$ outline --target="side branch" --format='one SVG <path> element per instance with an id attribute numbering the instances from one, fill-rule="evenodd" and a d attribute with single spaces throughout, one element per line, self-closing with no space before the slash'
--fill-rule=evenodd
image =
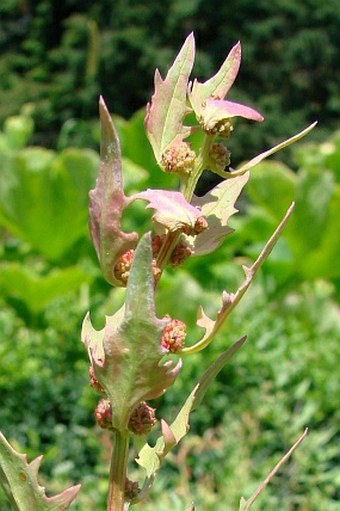
<path id="1" fill-rule="evenodd" d="M 189 354 L 201 351 L 203 349 L 210 343 L 225 321 L 244 295 L 252 282 L 257 272 L 271 252 L 282 232 L 286 224 L 294 209 L 295 203 L 293 202 L 287 211 L 284 217 L 251 267 L 243 267 L 246 277 L 244 281 L 237 291 L 229 294 L 224 291 L 222 297 L 222 306 L 218 313 L 215 321 L 206 316 L 202 309 L 200 311 L 200 316 L 197 322 L 197 325 L 203 327 L 206 331 L 202 339 L 195 344 L 195 345 L 183 348 L 179 353 L 184 354 Z"/>

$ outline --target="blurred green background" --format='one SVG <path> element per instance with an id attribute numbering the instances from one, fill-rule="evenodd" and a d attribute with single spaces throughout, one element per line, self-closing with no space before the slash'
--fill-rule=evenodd
<path id="1" fill-rule="evenodd" d="M 97 326 L 122 303 L 123 290 L 112 290 L 102 279 L 87 230 L 87 193 L 94 183 L 98 165 L 99 128 L 97 118 L 97 94 L 103 93 L 120 132 L 124 161 L 124 181 L 127 194 L 150 187 L 173 187 L 176 183 L 158 170 L 143 131 L 143 106 L 152 93 L 153 73 L 156 66 L 164 73 L 189 31 L 194 30 L 198 48 L 195 75 L 204 79 L 217 68 L 238 38 L 243 44 L 243 64 L 231 97 L 260 109 L 267 120 L 261 125 L 239 122 L 230 142 L 234 166 L 303 128 L 308 123 L 318 118 L 320 124 L 307 140 L 254 169 L 240 205 L 241 213 L 231 219 L 235 231 L 209 259 L 197 258 L 166 274 L 158 295 L 158 316 L 168 313 L 189 323 L 189 343 L 196 337 L 195 318 L 200 303 L 211 316 L 219 309 L 221 290 L 235 291 L 243 278 L 241 265 L 254 259 L 292 200 L 297 201 L 294 215 L 271 256 L 245 298 L 213 344 L 202 353 L 188 358 L 174 387 L 157 403 L 158 415 L 170 419 L 201 373 L 223 348 L 246 333 L 249 341 L 216 379 L 200 409 L 193 414 L 191 433 L 165 465 L 144 510 L 184 510 L 193 499 L 199 510 L 236 510 L 241 494 L 247 498 L 307 425 L 311 431 L 303 444 L 253 507 L 266 511 L 321 511 L 338 509 L 340 494 L 339 452 L 340 268 L 340 134 L 337 130 L 340 107 L 339 90 L 340 8 L 336 0 L 294 2 L 289 0 L 209 2 L 167 0 L 163 2 L 116 1 L 72 2 L 1 0 L 0 13 L 0 235 L 0 427 L 15 447 L 32 457 L 45 453 L 41 479 L 51 493 L 73 482 L 84 482 L 73 510 L 104 509 L 109 438 L 94 425 L 93 412 L 97 397 L 87 382 L 87 357 L 79 338 L 82 318 L 89 308 Z M 148 224 L 148 215 L 137 205 L 126 220 L 126 227 L 142 232 Z M 0 493 L 0 511 L 10 509 Z"/>

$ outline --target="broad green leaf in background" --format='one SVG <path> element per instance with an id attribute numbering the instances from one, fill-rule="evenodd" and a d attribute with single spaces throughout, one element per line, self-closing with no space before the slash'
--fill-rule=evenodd
<path id="1" fill-rule="evenodd" d="M 0 263 L 0 293 L 4 296 L 21 300 L 33 314 L 39 313 L 52 301 L 68 292 L 77 290 L 82 284 L 90 281 L 92 277 L 79 266 L 75 266 L 61 269 L 55 269 L 45 275 L 40 275 L 36 273 L 31 269 L 23 266 L 18 263 Z"/>
<path id="2" fill-rule="evenodd" d="M 116 315 L 106 317 L 106 325 L 101 331 L 94 330 L 88 315 L 85 317 L 82 334 L 82 340 L 86 347 L 97 378 L 105 390 L 113 406 L 113 426 L 120 431 L 125 430 L 131 413 L 135 406 L 141 401 L 155 398 L 163 394 L 168 387 L 172 385 L 181 367 L 180 361 L 175 367 L 172 360 L 161 362 L 166 353 L 160 343 L 161 334 L 169 320 L 159 320 L 155 314 L 154 291 L 154 284 L 152 270 L 152 260 L 151 237 L 149 233 L 143 236 L 136 249 L 134 260 L 130 271 L 126 293 L 124 315 L 122 321 L 120 310 Z"/>
<path id="3" fill-rule="evenodd" d="M 23 112 L 23 115 L 9 117 L 5 120 L 3 131 L 6 138 L 7 145 L 8 149 L 20 149 L 26 146 L 27 143 L 34 130 L 34 123 L 31 117 Z M 22 109 L 25 110 L 25 107 Z"/>
<path id="4" fill-rule="evenodd" d="M 53 497 L 47 497 L 45 493 L 45 488 L 40 485 L 38 481 L 38 472 L 42 460 L 42 456 L 36 458 L 28 464 L 26 456 L 15 451 L 0 432 L 0 483 L 12 507 L 13 511 L 61 511 L 66 510 L 77 495 L 80 489 L 80 485 L 73 486 Z"/>
<path id="5" fill-rule="evenodd" d="M 275 220 L 281 219 L 288 206 L 295 198 L 296 176 L 293 171 L 281 162 L 272 161 L 259 163 L 252 171 L 251 177 L 246 188 L 246 192 L 253 204 L 263 207 L 270 215 Z"/>
<path id="6" fill-rule="evenodd" d="M 94 181 L 98 159 L 96 154 L 89 150 L 68 149 L 59 154 L 39 147 L 31 147 L 13 153 L 5 158 L 0 169 L 1 182 L 0 195 L 0 223 L 15 236 L 28 243 L 30 247 L 52 261 L 60 259 L 87 231 L 87 193 Z"/>
<path id="7" fill-rule="evenodd" d="M 289 201 L 294 200 L 296 205 L 294 214 L 281 240 L 281 249 L 285 246 L 285 250 L 281 251 L 282 263 L 290 275 L 299 275 L 300 279 L 314 279 L 319 277 L 330 278 L 337 278 L 340 273 L 339 266 L 336 262 L 339 254 L 339 242 L 340 222 L 339 205 L 340 185 L 336 183 L 336 169 L 327 167 L 325 162 L 330 153 L 324 154 L 325 150 L 320 145 L 321 156 L 317 154 L 315 146 L 313 152 L 314 158 L 310 159 L 310 144 L 306 144 L 305 149 L 300 148 L 298 152 L 298 161 L 304 166 L 295 173 L 279 162 L 262 162 L 253 170 L 252 178 L 249 182 L 246 191 L 253 204 L 260 208 L 268 214 L 268 224 L 277 219 Z M 248 209 L 250 216 L 246 222 L 251 222 L 252 210 Z M 276 252 L 277 262 L 279 262 L 280 253 Z M 336 158 L 331 162 L 335 164 Z M 334 146 L 330 145 L 329 150 Z M 290 271 L 287 264 L 291 267 Z"/>

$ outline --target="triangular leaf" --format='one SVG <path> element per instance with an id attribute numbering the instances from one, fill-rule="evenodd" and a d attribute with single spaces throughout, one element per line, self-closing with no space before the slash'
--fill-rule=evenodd
<path id="1" fill-rule="evenodd" d="M 124 194 L 123 189 L 120 146 L 117 134 L 110 115 L 102 98 L 100 102 L 101 136 L 101 146 L 100 150 L 101 162 L 95 189 L 90 191 L 89 221 L 92 240 L 105 278 L 110 283 L 114 285 L 121 285 L 120 281 L 115 278 L 112 270 L 115 262 L 120 255 L 136 245 L 138 237 L 137 233 L 126 233 L 121 230 L 121 220 L 123 211 L 131 201 Z"/>
<path id="2" fill-rule="evenodd" d="M 174 143 L 179 143 L 190 134 L 190 128 L 183 126 L 183 120 L 187 112 L 186 97 L 189 77 L 193 66 L 195 51 L 194 35 L 190 33 L 172 66 L 163 81 L 158 70 L 156 70 L 154 83 L 155 91 L 150 103 L 147 108 L 147 112 L 145 120 L 146 131 L 154 152 L 157 162 L 159 162 L 164 151 Z"/>
<path id="3" fill-rule="evenodd" d="M 155 314 L 154 291 L 154 284 L 152 270 L 152 257 L 150 232 L 141 239 L 137 246 L 128 281 L 123 320 L 120 310 L 116 315 L 106 318 L 105 327 L 99 331 L 94 330 L 88 315 L 84 320 L 82 339 L 87 348 L 97 379 L 104 388 L 111 402 L 113 410 L 113 426 L 121 431 L 126 428 L 131 412 L 140 401 L 152 399 L 161 395 L 174 381 L 181 366 L 180 362 L 174 367 L 173 361 L 162 362 L 165 352 L 160 344 L 160 337 L 168 321 L 158 319 Z"/>
<path id="4" fill-rule="evenodd" d="M 247 182 L 249 177 L 248 173 L 233 179 L 223 181 L 202 197 L 195 197 L 193 201 L 194 205 L 200 207 L 201 213 L 207 221 L 209 227 L 194 237 L 187 237 L 188 244 L 192 249 L 194 255 L 198 255 L 209 254 L 218 248 L 221 244 L 226 236 L 234 230 L 227 225 L 230 217 L 238 211 L 234 206 L 237 199 L 241 191 Z"/>
<path id="5" fill-rule="evenodd" d="M 80 489 L 80 485 L 73 486 L 53 497 L 47 497 L 45 493 L 45 488 L 40 485 L 38 481 L 38 472 L 42 460 L 42 456 L 36 458 L 28 464 L 26 455 L 18 453 L 7 441 L 5 437 L 0 432 L 0 483 L 14 511 L 62 511 L 67 509 L 78 493 Z"/>

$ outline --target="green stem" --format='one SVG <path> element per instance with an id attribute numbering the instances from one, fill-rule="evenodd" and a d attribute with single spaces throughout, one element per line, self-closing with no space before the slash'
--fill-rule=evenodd
<path id="1" fill-rule="evenodd" d="M 209 161 L 209 154 L 210 150 L 216 136 L 205 135 L 203 143 L 199 153 L 196 159 L 194 167 L 191 174 L 186 183 L 183 192 L 183 194 L 187 201 L 190 203 L 199 179 L 202 173 L 207 166 L 207 162 Z"/>
<path id="2" fill-rule="evenodd" d="M 114 430 L 113 435 L 113 446 L 111 460 L 108 502 L 107 511 L 123 511 L 127 509 L 126 504 L 127 504 L 125 496 L 125 485 L 127 473 L 127 469 L 129 449 L 129 441 L 130 433 L 127 431 L 121 432 L 117 430 Z"/>

